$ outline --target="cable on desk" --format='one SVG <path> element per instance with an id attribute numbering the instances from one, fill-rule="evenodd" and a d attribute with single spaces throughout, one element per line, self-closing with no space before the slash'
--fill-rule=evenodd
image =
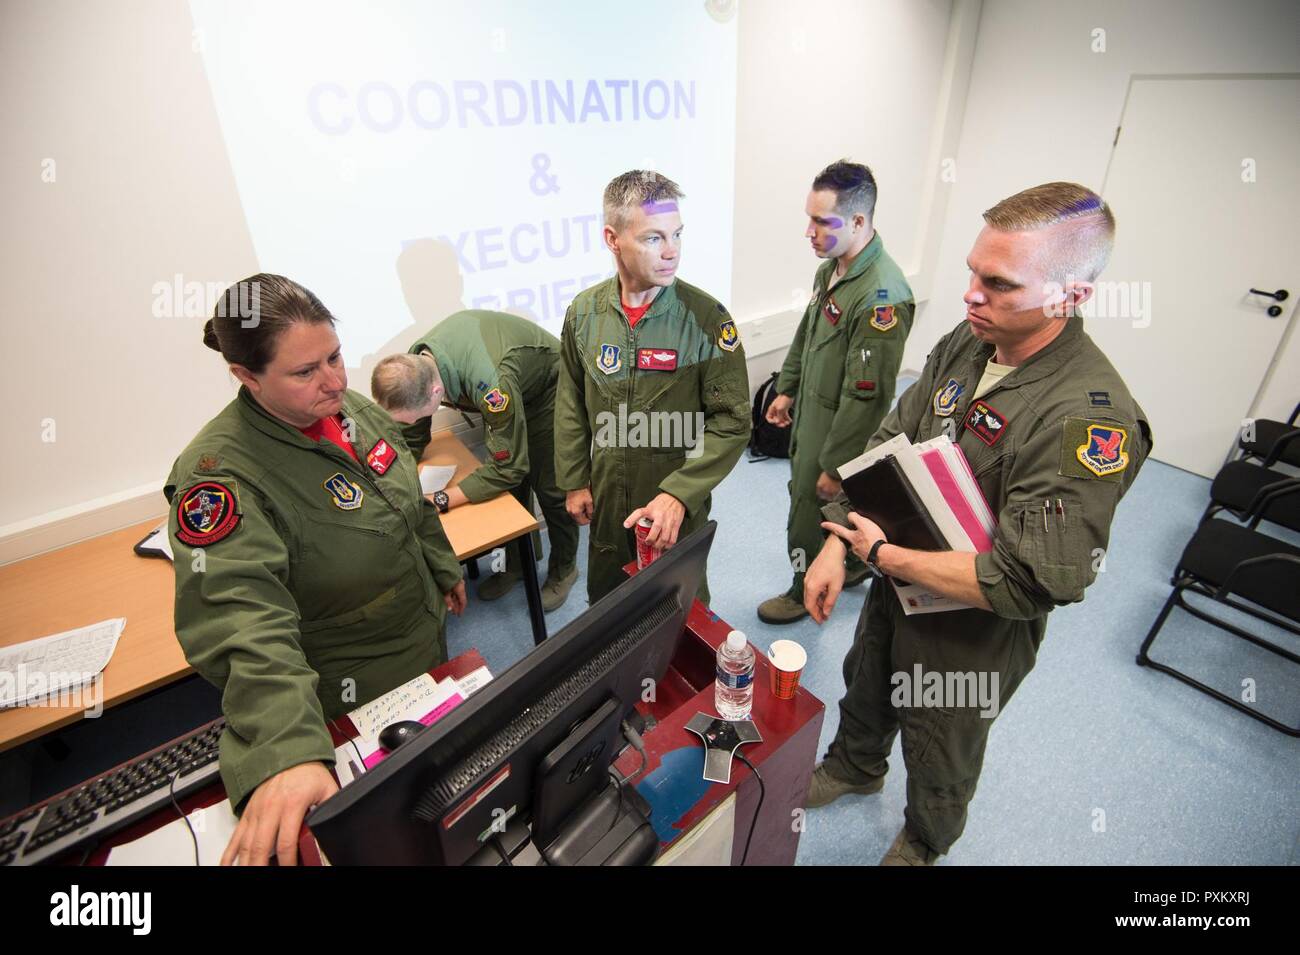
<path id="1" fill-rule="evenodd" d="M 745 864 L 757 821 L 765 796 L 765 787 L 761 775 L 750 761 L 737 749 L 734 757 L 748 767 L 758 781 L 760 788 L 760 796 L 754 812 L 742 857 L 741 866 Z"/>
<path id="2" fill-rule="evenodd" d="M 175 784 L 181 772 L 179 768 L 172 774 L 169 784 L 169 798 L 178 815 L 185 824 L 193 843 L 194 855 L 194 863 L 195 867 L 200 867 L 199 849 L 196 836 L 188 817 L 183 811 L 175 796 Z"/>
<path id="3" fill-rule="evenodd" d="M 497 851 L 506 866 L 513 867 L 513 863 L 508 854 L 502 846 L 499 833 L 494 833 L 490 841 L 493 846 Z"/>

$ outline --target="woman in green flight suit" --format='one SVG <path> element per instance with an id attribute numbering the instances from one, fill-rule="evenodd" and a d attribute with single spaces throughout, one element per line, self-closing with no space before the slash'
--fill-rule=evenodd
<path id="1" fill-rule="evenodd" d="M 338 790 L 328 770 L 335 753 L 326 723 L 446 660 L 444 613 L 463 611 L 466 596 L 461 570 L 432 505 L 422 496 L 415 467 L 390 416 L 367 399 L 349 390 L 332 315 L 314 294 L 282 276 L 259 274 L 228 288 L 205 329 L 204 344 L 220 351 L 242 386 L 234 400 L 204 427 L 178 458 L 166 483 L 176 575 L 175 628 L 187 658 L 198 672 L 222 690 L 227 726 L 220 743 L 222 780 L 241 820 L 221 861 L 263 865 L 274 852 L 282 863 L 295 861 L 297 834 L 306 811 Z"/>

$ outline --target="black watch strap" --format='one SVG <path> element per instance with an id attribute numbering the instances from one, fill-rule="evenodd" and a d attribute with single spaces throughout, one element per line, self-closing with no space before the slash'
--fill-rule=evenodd
<path id="1" fill-rule="evenodd" d="M 433 501 L 439 512 L 445 515 L 449 510 L 449 497 L 445 491 L 437 491 L 433 496 Z"/>
<path id="2" fill-rule="evenodd" d="M 866 559 L 868 566 L 879 575 L 884 575 L 877 563 L 877 557 L 880 547 L 888 542 L 883 538 L 876 541 L 872 546 Z"/>

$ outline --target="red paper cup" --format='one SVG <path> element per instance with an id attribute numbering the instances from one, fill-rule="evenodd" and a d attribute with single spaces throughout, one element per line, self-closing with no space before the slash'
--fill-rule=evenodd
<path id="1" fill-rule="evenodd" d="M 778 640 L 769 647 L 769 687 L 774 698 L 784 700 L 793 698 L 798 687 L 801 674 L 807 660 L 806 652 L 800 644 L 791 640 Z"/>

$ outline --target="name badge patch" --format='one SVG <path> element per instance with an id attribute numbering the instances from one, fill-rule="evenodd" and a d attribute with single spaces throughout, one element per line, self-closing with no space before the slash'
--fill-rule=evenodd
<path id="1" fill-rule="evenodd" d="M 1007 419 L 989 405 L 980 400 L 976 400 L 972 405 L 965 421 L 965 428 L 973 433 L 988 446 L 994 446 L 1006 431 Z"/>
<path id="2" fill-rule="evenodd" d="M 823 308 L 823 314 L 832 326 L 836 326 L 842 315 L 841 309 L 839 308 L 831 297 L 828 297 Z"/>
<path id="3" fill-rule="evenodd" d="M 380 439 L 367 454 L 367 464 L 377 473 L 381 475 L 385 474 L 397 457 L 397 452 L 386 440 Z"/>
<path id="4" fill-rule="evenodd" d="M 364 493 L 360 486 L 350 480 L 341 472 L 336 472 L 323 482 L 323 487 L 330 495 L 335 505 L 342 510 L 355 510 L 361 506 L 364 498 Z"/>
<path id="5" fill-rule="evenodd" d="M 669 371 L 676 370 L 678 360 L 677 351 L 669 349 L 660 349 L 644 348 L 637 351 L 637 368 L 645 370 L 656 370 Z"/>
<path id="6" fill-rule="evenodd" d="M 206 546 L 218 542 L 231 534 L 240 520 L 233 491 L 223 483 L 209 481 L 196 484 L 181 495 L 177 507 L 178 528 L 176 534 L 179 540 L 192 547 Z"/>

